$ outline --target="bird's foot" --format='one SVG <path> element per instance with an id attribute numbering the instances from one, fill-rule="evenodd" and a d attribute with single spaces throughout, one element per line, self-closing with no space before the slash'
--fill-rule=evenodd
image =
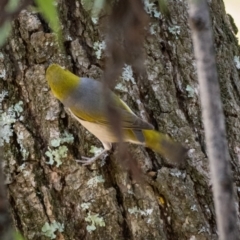
<path id="1" fill-rule="evenodd" d="M 101 153 L 93 157 L 90 157 L 92 158 L 82 156 L 81 158 L 83 159 L 79 160 L 77 160 L 75 161 L 81 163 L 85 166 L 86 165 L 89 165 L 96 161 L 96 160 L 100 158 L 100 156 L 101 156 L 109 150 L 104 149 Z"/>
<path id="2" fill-rule="evenodd" d="M 76 162 L 81 163 L 85 166 L 85 165 L 89 165 L 96 161 L 98 158 L 94 157 L 90 158 L 91 157 L 86 157 L 82 156 L 81 158 L 83 159 L 80 160 L 76 160 Z"/>

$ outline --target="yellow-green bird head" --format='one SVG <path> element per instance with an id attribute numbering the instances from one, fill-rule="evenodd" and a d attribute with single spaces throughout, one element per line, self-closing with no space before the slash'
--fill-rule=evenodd
<path id="1" fill-rule="evenodd" d="M 56 64 L 51 64 L 48 68 L 46 72 L 46 78 L 51 89 L 55 97 L 61 101 L 63 101 L 78 87 L 80 80 L 80 78 L 69 71 L 64 69 L 58 65 Z"/>

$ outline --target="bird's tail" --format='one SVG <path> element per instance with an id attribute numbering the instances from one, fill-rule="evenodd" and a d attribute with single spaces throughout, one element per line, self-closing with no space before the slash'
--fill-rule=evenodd
<path id="1" fill-rule="evenodd" d="M 176 163 L 182 161 L 185 156 L 187 151 L 188 150 L 179 143 L 175 142 L 168 136 L 157 131 L 153 130 L 142 130 L 145 140 L 145 145 L 150 148 L 154 151 L 160 154 L 164 157 L 171 161 Z"/>

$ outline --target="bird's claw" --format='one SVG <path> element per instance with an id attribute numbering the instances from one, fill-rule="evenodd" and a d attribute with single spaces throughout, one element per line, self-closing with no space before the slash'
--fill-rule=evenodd
<path id="1" fill-rule="evenodd" d="M 98 159 L 93 158 L 83 157 L 82 158 L 81 160 L 76 160 L 76 162 L 81 163 L 82 163 L 83 166 L 89 165 L 93 163 L 93 162 L 97 160 Z"/>
<path id="2" fill-rule="evenodd" d="M 75 161 L 81 163 L 85 166 L 86 165 L 89 165 L 96 161 L 96 160 L 100 158 L 100 156 L 101 156 L 109 150 L 105 149 L 101 152 L 101 153 L 91 158 L 82 156 L 81 159 L 82 160 L 77 160 Z"/>

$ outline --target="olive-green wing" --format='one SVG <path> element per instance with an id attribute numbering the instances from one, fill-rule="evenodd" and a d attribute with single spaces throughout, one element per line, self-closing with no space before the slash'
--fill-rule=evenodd
<path id="1" fill-rule="evenodd" d="M 114 94 L 118 99 L 117 100 L 117 105 L 115 101 L 113 102 L 115 102 L 114 106 L 120 113 L 122 120 L 122 127 L 126 129 L 153 129 L 152 125 L 142 120 L 132 112 L 132 110 L 128 107 L 126 103 L 119 98 Z M 110 124 L 108 119 L 104 111 L 88 111 L 88 108 L 83 109 L 79 108 L 70 108 L 71 112 L 77 117 L 82 120 L 109 126 Z"/>

